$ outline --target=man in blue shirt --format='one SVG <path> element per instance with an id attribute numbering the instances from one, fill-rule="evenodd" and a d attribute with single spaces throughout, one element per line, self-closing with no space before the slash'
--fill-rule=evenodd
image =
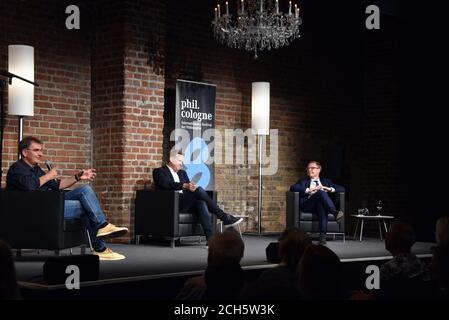
<path id="1" fill-rule="evenodd" d="M 90 169 L 82 170 L 70 178 L 58 178 L 58 172 L 53 168 L 46 173 L 38 166 L 42 162 L 43 150 L 43 142 L 35 137 L 25 137 L 19 144 L 19 151 L 22 157 L 9 168 L 6 179 L 6 190 L 21 190 L 25 191 L 36 190 L 46 191 L 49 190 L 56 190 L 69 188 L 79 181 L 92 181 L 96 176 L 95 169 Z M 125 256 L 117 253 L 106 247 L 104 239 L 121 236 L 128 232 L 127 227 L 118 227 L 108 222 L 96 196 L 92 189 L 89 185 L 84 185 L 65 193 L 65 200 L 64 219 L 71 219 L 84 218 L 87 222 L 87 227 L 92 240 L 93 253 L 99 256 L 100 260 L 118 260 L 125 259 Z"/>

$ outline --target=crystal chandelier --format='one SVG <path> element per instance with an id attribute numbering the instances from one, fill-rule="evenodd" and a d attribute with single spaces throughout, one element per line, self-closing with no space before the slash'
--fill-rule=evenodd
<path id="1" fill-rule="evenodd" d="M 288 13 L 284 14 L 279 9 L 279 0 L 238 0 L 237 11 L 235 18 L 230 14 L 228 2 L 226 2 L 226 10 L 224 14 L 221 14 L 220 4 L 215 9 L 215 17 L 212 23 L 215 38 L 223 44 L 232 48 L 243 49 L 249 51 L 253 51 L 256 59 L 258 51 L 276 49 L 289 44 L 295 39 L 300 37 L 299 30 L 302 20 L 299 15 L 299 9 L 296 3 L 292 9 L 292 1 L 289 0 Z"/>

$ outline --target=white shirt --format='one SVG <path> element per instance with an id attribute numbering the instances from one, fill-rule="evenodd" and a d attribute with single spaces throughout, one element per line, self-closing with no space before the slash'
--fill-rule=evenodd
<path id="1" fill-rule="evenodd" d="M 310 186 L 305 191 L 305 193 L 309 193 L 310 189 L 310 188 L 315 187 L 320 185 L 322 186 L 320 179 L 311 179 Z M 335 190 L 335 189 L 331 187 L 331 193 L 336 191 Z"/>
<path id="2" fill-rule="evenodd" d="M 175 182 L 179 183 L 180 181 L 178 174 L 168 165 L 167 166 L 169 169 L 172 175 Z M 182 190 L 176 190 L 177 192 L 182 193 Z"/>

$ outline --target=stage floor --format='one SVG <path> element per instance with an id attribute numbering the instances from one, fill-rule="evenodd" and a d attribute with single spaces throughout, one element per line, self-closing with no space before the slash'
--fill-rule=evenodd
<path id="1" fill-rule="evenodd" d="M 187 276 L 201 274 L 207 265 L 207 248 L 204 241 L 200 244 L 192 239 L 183 240 L 182 244 L 172 249 L 168 246 L 151 244 L 142 244 L 138 245 L 128 244 L 111 244 L 110 247 L 115 251 L 125 255 L 127 259 L 118 261 L 100 261 L 100 280 L 117 281 L 135 280 L 139 278 L 146 279 L 179 276 Z M 367 239 L 362 242 L 347 239 L 345 243 L 338 239 L 329 241 L 326 245 L 339 256 L 342 262 L 353 262 L 383 260 L 391 259 L 391 255 L 384 249 L 384 242 L 377 239 Z M 24 250 L 22 256 L 16 259 L 16 268 L 18 280 L 23 282 L 42 283 L 43 265 L 47 257 L 54 256 L 53 251 L 42 251 L 38 254 L 35 250 Z M 266 260 L 265 250 L 269 243 L 278 240 L 273 236 L 252 236 L 244 235 L 245 253 L 242 262 L 243 269 L 260 269 L 275 266 Z M 420 257 L 425 258 L 431 257 L 431 247 L 435 244 L 431 243 L 417 242 L 411 250 Z M 80 249 L 75 247 L 72 254 L 80 254 Z M 69 250 L 63 250 L 60 255 L 69 255 Z"/>

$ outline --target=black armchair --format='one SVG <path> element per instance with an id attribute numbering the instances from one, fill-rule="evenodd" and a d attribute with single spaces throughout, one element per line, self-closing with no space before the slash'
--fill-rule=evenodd
<path id="1" fill-rule="evenodd" d="M 301 211 L 299 197 L 299 192 L 286 191 L 286 211 L 287 227 L 297 227 L 308 233 L 319 233 L 319 220 L 317 214 Z M 334 215 L 330 214 L 329 213 L 328 218 L 327 234 L 336 235 L 341 235 L 345 242 L 345 215 L 340 222 L 336 222 Z M 337 209 L 343 211 L 345 214 L 345 192 L 329 194 L 334 202 Z"/>
<path id="2" fill-rule="evenodd" d="M 11 247 L 18 250 L 18 255 L 21 249 L 40 249 L 55 250 L 56 254 L 59 254 L 59 250 L 79 246 L 81 246 L 81 253 L 84 254 L 86 245 L 86 229 L 84 221 L 80 219 L 64 220 L 64 191 L 3 191 L 0 193 L 1 201 L 0 226 L 0 238 L 8 242 Z"/>
<path id="3" fill-rule="evenodd" d="M 139 244 L 140 235 L 151 235 L 152 237 L 159 238 L 169 239 L 171 247 L 174 248 L 175 244 L 175 240 L 191 236 L 205 236 L 204 232 L 196 213 L 179 212 L 180 193 L 174 191 L 158 190 L 138 190 L 136 194 L 135 205 L 135 224 L 136 244 Z M 216 191 L 206 191 L 213 201 L 217 202 L 217 195 Z M 212 216 L 213 221 L 212 226 L 216 226 L 215 216 Z"/>

